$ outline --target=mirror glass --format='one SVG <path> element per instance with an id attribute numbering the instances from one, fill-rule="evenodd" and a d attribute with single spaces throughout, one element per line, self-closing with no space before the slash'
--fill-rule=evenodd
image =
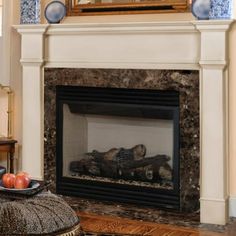
<path id="1" fill-rule="evenodd" d="M 67 0 L 66 2 L 68 11 L 67 12 L 69 16 L 88 15 L 114 14 L 127 14 L 148 13 L 161 13 L 182 12 L 186 12 L 189 8 L 189 0 Z"/>

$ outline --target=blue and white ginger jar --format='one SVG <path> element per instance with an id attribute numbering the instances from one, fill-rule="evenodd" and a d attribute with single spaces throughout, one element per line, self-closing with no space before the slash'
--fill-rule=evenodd
<path id="1" fill-rule="evenodd" d="M 230 19 L 232 18 L 233 10 L 233 0 L 211 0 L 211 6 L 209 14 L 209 18 L 212 19 Z"/>
<path id="2" fill-rule="evenodd" d="M 35 24 L 40 23 L 40 9 L 41 7 L 40 0 L 21 0 L 20 5 L 20 11 L 21 15 L 20 20 L 21 24 Z"/>

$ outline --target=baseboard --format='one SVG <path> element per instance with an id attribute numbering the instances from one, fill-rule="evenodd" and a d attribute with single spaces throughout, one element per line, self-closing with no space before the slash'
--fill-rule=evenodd
<path id="1" fill-rule="evenodd" d="M 236 197 L 231 196 L 229 199 L 229 216 L 232 217 L 236 217 Z"/>
<path id="2" fill-rule="evenodd" d="M 228 203 L 228 198 L 224 199 L 203 198 L 202 198 L 200 200 L 200 219 L 201 223 L 210 224 L 224 225 L 228 222 L 229 216 L 228 207 L 229 201 Z"/>

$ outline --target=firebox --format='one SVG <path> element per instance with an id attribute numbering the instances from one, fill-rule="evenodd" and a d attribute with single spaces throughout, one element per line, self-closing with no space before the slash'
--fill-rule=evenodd
<path id="1" fill-rule="evenodd" d="M 179 151 L 179 92 L 171 90 L 157 90 L 89 87 L 58 85 L 56 89 L 56 128 L 57 132 L 56 151 L 56 189 L 59 194 L 69 195 L 115 201 L 154 206 L 164 208 L 180 210 Z"/>

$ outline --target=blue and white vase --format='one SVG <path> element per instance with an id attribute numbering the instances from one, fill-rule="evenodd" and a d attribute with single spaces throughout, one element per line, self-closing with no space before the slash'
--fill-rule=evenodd
<path id="1" fill-rule="evenodd" d="M 192 13 L 197 19 L 201 20 L 205 20 L 209 19 L 209 15 L 211 3 L 211 0 L 193 0 L 192 3 Z"/>
<path id="2" fill-rule="evenodd" d="M 211 0 L 211 8 L 209 14 L 209 18 L 212 19 L 231 19 L 233 11 L 232 12 L 233 6 L 233 0 Z"/>
<path id="3" fill-rule="evenodd" d="M 40 9 L 41 7 L 40 0 L 21 0 L 20 8 L 21 16 L 21 21 L 20 19 L 21 24 L 35 24 L 40 23 Z"/>

